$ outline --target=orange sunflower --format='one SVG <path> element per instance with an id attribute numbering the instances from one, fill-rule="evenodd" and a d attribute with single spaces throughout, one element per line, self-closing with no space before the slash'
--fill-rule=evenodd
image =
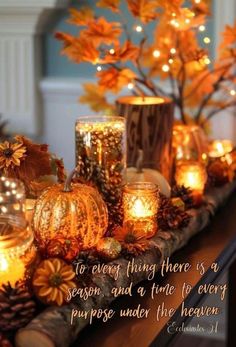
<path id="1" fill-rule="evenodd" d="M 7 141 L 0 143 L 0 169 L 6 170 L 4 169 L 12 168 L 16 166 L 20 166 L 22 160 L 24 160 L 26 156 L 25 154 L 26 152 L 26 148 L 23 144 L 22 142 L 16 143 L 11 143 Z"/>
<path id="2" fill-rule="evenodd" d="M 67 293 L 69 288 L 73 288 L 77 286 L 73 280 L 75 276 L 72 265 L 67 265 L 63 260 L 56 258 L 52 258 L 42 261 L 42 262 L 34 273 L 33 284 L 34 289 L 37 296 L 40 300 L 48 304 L 55 304 L 61 306 L 66 300 Z"/>
<path id="3" fill-rule="evenodd" d="M 113 237 L 121 243 L 123 250 L 129 254 L 136 255 L 138 255 L 149 249 L 149 243 L 144 232 L 140 230 L 136 230 L 132 227 L 117 227 L 113 233 Z"/>

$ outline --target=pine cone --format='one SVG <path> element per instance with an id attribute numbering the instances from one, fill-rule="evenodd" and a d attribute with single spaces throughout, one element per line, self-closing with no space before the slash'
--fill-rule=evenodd
<path id="1" fill-rule="evenodd" d="M 13 347 L 9 339 L 1 333 L 0 334 L 0 347 Z"/>
<path id="2" fill-rule="evenodd" d="M 175 230 L 182 229 L 188 226 L 190 219 L 190 215 L 186 212 L 181 211 L 178 207 L 173 205 L 170 199 L 167 198 L 163 196 L 161 196 L 157 219 L 159 228 L 164 231 L 169 230 Z"/>
<path id="3" fill-rule="evenodd" d="M 74 268 L 75 268 L 78 263 L 85 265 L 87 267 L 89 274 L 91 270 L 94 264 L 95 265 L 100 264 L 100 261 L 95 251 L 81 251 L 72 264 L 73 264 Z"/>
<path id="4" fill-rule="evenodd" d="M 218 187 L 222 186 L 230 181 L 230 168 L 226 161 L 225 163 L 219 159 L 216 159 L 209 163 L 209 164 L 207 168 L 208 178 L 207 185 L 209 186 Z"/>
<path id="5" fill-rule="evenodd" d="M 36 306 L 35 302 L 32 300 L 32 296 L 29 292 L 25 285 L 21 282 L 17 282 L 14 289 L 9 283 L 6 285 L 2 285 L 2 289 L 0 289 L 0 329 L 3 331 L 7 331 L 16 330 L 26 325 L 32 318 L 35 312 Z"/>
<path id="6" fill-rule="evenodd" d="M 192 191 L 190 188 L 183 186 L 185 185 L 180 186 L 178 185 L 174 185 L 172 188 L 171 193 L 171 197 L 178 197 L 182 199 L 185 204 L 185 206 L 188 208 L 192 208 L 193 206 L 193 202 Z"/>
<path id="7" fill-rule="evenodd" d="M 77 169 L 78 175 L 77 173 L 78 178 L 82 179 L 84 181 L 90 181 L 93 174 L 93 164 L 91 160 L 86 156 L 78 156 L 77 161 Z"/>

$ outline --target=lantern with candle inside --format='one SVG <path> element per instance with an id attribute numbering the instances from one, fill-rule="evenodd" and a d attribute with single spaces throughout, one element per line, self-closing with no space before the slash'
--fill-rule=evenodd
<path id="1" fill-rule="evenodd" d="M 24 217 L 25 209 L 25 191 L 24 184 L 19 180 L 2 176 L 0 179 L 0 214 L 7 215 L 17 215 L 22 217 L 23 218 Z"/>
<path id="2" fill-rule="evenodd" d="M 30 274 L 34 261 L 36 258 L 36 253 L 35 248 L 33 244 L 33 234 L 30 227 L 24 219 L 16 216 L 10 215 L 1 215 L 0 218 L 0 287 L 4 284 L 10 283 L 13 288 L 17 281 L 27 281 L 28 277 Z"/>
<path id="3" fill-rule="evenodd" d="M 183 186 L 191 188 L 194 202 L 195 206 L 199 205 L 202 203 L 202 199 L 205 186 L 207 179 L 207 175 L 206 170 L 204 165 L 199 162 L 182 161 L 180 162 L 179 162 L 176 168 L 175 179 L 177 184 L 181 186 L 182 184 Z"/>
<path id="4" fill-rule="evenodd" d="M 152 237 L 157 231 L 157 215 L 159 199 L 159 190 L 156 184 L 145 182 L 137 182 L 125 185 L 123 192 L 123 197 L 124 219 L 123 223 L 125 227 L 143 231 L 147 237 Z"/>
<path id="5" fill-rule="evenodd" d="M 150 96 L 123 96 L 118 99 L 116 103 L 117 114 L 125 117 L 127 122 L 127 144 L 128 166 L 133 167 L 135 166 L 138 156 L 139 149 L 142 149 L 144 153 L 144 159 L 143 166 L 149 168 L 156 169 L 161 172 L 166 179 L 170 182 L 172 173 L 172 140 L 173 122 L 174 118 L 173 113 L 173 104 L 170 99 Z"/>
<path id="6" fill-rule="evenodd" d="M 120 188 L 124 177 L 126 166 L 126 127 L 124 117 L 102 116 L 80 117 L 76 124 L 76 162 L 78 175 L 85 180 L 89 180 L 96 184 L 105 199 L 114 193 L 115 190 Z"/>

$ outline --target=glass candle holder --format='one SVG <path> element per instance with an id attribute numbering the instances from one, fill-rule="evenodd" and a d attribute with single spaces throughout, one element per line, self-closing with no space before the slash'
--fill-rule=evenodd
<path id="1" fill-rule="evenodd" d="M 188 162 L 181 162 L 177 165 L 176 170 L 175 178 L 178 185 L 183 185 L 192 189 L 193 193 L 193 196 L 195 204 L 197 204 L 201 202 L 205 186 L 207 179 L 207 175 L 206 170 L 204 165 L 199 162 L 190 162 L 186 161 Z"/>
<path id="2" fill-rule="evenodd" d="M 114 195 L 114 191 L 121 188 L 125 173 L 126 165 L 126 126 L 124 117 L 102 116 L 89 116 L 80 118 L 76 123 L 76 164 L 79 170 L 79 176 L 94 182 L 107 201 L 111 195 Z"/>
<path id="3" fill-rule="evenodd" d="M 33 263 L 36 257 L 36 252 L 35 248 L 33 244 L 33 234 L 30 228 L 23 218 L 21 218 L 14 216 L 5 215 L 1 215 L 0 218 L 0 287 L 4 284 L 10 283 L 13 287 L 17 281 L 26 281 L 30 275 L 30 270 Z"/>
<path id="4" fill-rule="evenodd" d="M 0 179 L 0 214 L 9 215 L 15 215 L 22 216 L 23 218 L 25 211 L 25 189 L 24 185 L 20 180 L 9 178 L 2 176 Z"/>
<path id="5" fill-rule="evenodd" d="M 233 150 L 233 145 L 232 141 L 228 140 L 215 140 L 211 142 L 209 146 L 209 157 L 212 158 L 218 158 L 223 156 L 229 153 Z"/>
<path id="6" fill-rule="evenodd" d="M 194 125 L 187 125 L 179 124 L 174 126 L 173 133 L 173 140 L 172 145 L 175 158 L 176 161 L 188 160 L 192 161 L 196 160 L 205 162 L 207 158 L 208 146 L 208 140 L 201 127 Z"/>
<path id="7" fill-rule="evenodd" d="M 145 233 L 147 237 L 152 237 L 157 231 L 157 216 L 159 201 L 159 190 L 157 185 L 147 182 L 139 182 L 135 183 L 130 183 L 125 186 L 123 192 L 124 226 L 128 228 L 132 228 L 134 230 L 141 231 Z"/>

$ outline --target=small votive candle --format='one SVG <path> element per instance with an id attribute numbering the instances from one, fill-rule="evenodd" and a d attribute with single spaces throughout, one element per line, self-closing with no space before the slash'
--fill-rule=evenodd
<path id="1" fill-rule="evenodd" d="M 175 177 L 177 185 L 184 185 L 185 187 L 189 187 L 193 192 L 193 198 L 196 205 L 200 204 L 202 200 L 202 198 L 205 186 L 207 179 L 207 174 L 204 165 L 199 162 L 180 162 L 178 166 L 177 164 Z"/>
<path id="2" fill-rule="evenodd" d="M 212 158 L 216 158 L 221 157 L 229 153 L 233 150 L 233 143 L 229 140 L 215 140 L 213 141 L 212 141 L 209 147 L 209 157 Z"/>
<path id="3" fill-rule="evenodd" d="M 29 274 L 30 266 L 33 262 L 36 256 L 36 252 L 33 243 L 33 234 L 30 228 L 27 224 L 24 219 L 14 216 L 7 216 L 2 215 L 0 218 L 0 288 L 4 284 L 10 283 L 14 287 L 17 281 L 23 281 L 27 280 L 27 274 Z"/>
<path id="4" fill-rule="evenodd" d="M 134 230 L 139 230 L 145 233 L 147 237 L 152 237 L 157 231 L 157 215 L 159 199 L 159 190 L 157 185 L 151 183 L 145 182 L 137 182 L 125 185 L 123 192 L 124 223 L 125 227 L 131 228 Z"/>

